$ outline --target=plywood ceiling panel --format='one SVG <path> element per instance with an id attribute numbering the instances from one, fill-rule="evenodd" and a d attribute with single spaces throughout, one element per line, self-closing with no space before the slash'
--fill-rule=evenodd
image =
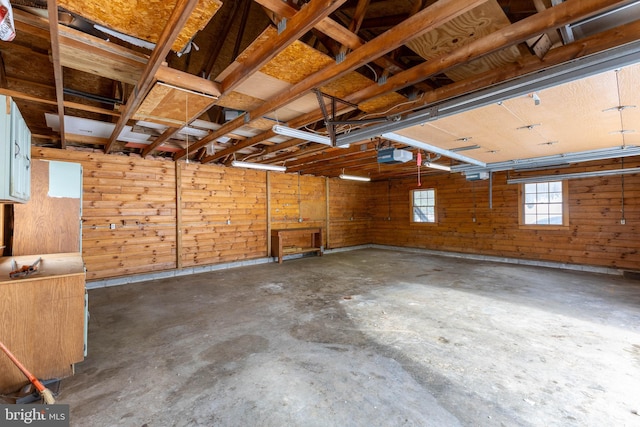
<path id="1" fill-rule="evenodd" d="M 523 96 L 405 129 L 399 133 L 442 148 L 451 149 L 462 146 L 477 144 L 481 148 L 464 152 L 468 156 L 489 163 L 603 149 L 640 143 L 640 134 L 635 125 L 640 122 L 640 110 L 631 106 L 640 103 L 639 95 L 636 89 L 640 83 L 640 66 L 623 68 L 618 75 L 613 71 L 535 92 L 541 101 L 536 105 L 533 94 Z M 459 138 L 470 138 L 468 142 L 455 141 Z M 630 107 L 619 111 L 620 104 Z M 628 132 L 623 135 L 619 132 L 623 127 Z M 620 100 L 617 96 L 620 87 Z"/>
<path id="2" fill-rule="evenodd" d="M 248 79 L 236 88 L 235 91 L 264 101 L 269 99 L 275 96 L 291 87 L 291 84 L 285 81 L 261 72 L 256 72 Z"/>
<path id="3" fill-rule="evenodd" d="M 176 5 L 176 0 L 155 1 L 127 0 L 58 0 L 59 6 L 92 22 L 124 34 L 152 43 L 156 43 Z M 198 4 L 172 46 L 172 50 L 179 53 L 195 35 L 198 31 L 202 30 L 223 4 L 220 0 L 200 0 Z"/>
<path id="4" fill-rule="evenodd" d="M 178 125 L 182 126 L 191 121 L 199 116 L 216 102 L 216 98 L 211 96 L 175 87 L 158 81 L 151 90 L 134 116 L 134 120 L 143 120 L 175 126 Z"/>
<path id="5" fill-rule="evenodd" d="M 234 91 L 230 93 L 223 96 L 218 100 L 217 105 L 223 107 L 240 111 L 250 111 L 256 108 L 261 105 L 265 101 L 258 98 L 248 95 Z"/>
<path id="6" fill-rule="evenodd" d="M 450 52 L 475 40 L 483 37 L 499 29 L 510 25 L 510 21 L 504 13 L 496 0 L 490 0 L 462 15 L 452 20 L 440 27 L 408 42 L 407 46 L 425 59 L 429 60 Z M 456 81 L 493 69 L 506 64 L 516 62 L 521 55 L 519 49 L 514 46 L 470 62 L 462 66 L 455 67 L 445 72 L 448 77 Z"/>

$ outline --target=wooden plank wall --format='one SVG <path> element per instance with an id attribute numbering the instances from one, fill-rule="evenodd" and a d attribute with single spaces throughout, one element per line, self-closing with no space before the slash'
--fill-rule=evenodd
<path id="1" fill-rule="evenodd" d="M 326 245 L 326 189 L 325 178 L 295 174 L 273 173 L 270 175 L 269 198 L 270 210 L 269 215 L 270 229 L 282 229 L 312 227 L 323 227 L 323 245 Z M 304 247 L 308 246 L 308 236 L 300 236 L 297 238 L 293 237 L 285 244 Z"/>
<path id="2" fill-rule="evenodd" d="M 367 244 L 372 241 L 370 234 L 372 212 L 371 183 L 355 182 L 336 179 L 329 179 L 330 206 L 329 237 L 328 247 L 335 248 Z"/>
<path id="3" fill-rule="evenodd" d="M 182 267 L 243 260 L 267 256 L 266 193 L 266 172 L 211 165 L 189 164 L 180 162 L 181 213 Z"/>
<path id="4" fill-rule="evenodd" d="M 176 210 L 175 169 L 173 161 L 148 160 L 123 156 L 105 155 L 100 153 L 32 147 L 32 157 L 81 163 L 83 167 L 83 198 L 82 227 L 83 257 L 87 270 L 87 280 L 172 269 L 176 267 Z M 114 229 L 109 228 L 111 224 L 115 225 Z"/>
<path id="5" fill-rule="evenodd" d="M 507 172 L 493 175 L 493 206 L 489 209 L 489 181 L 468 182 L 461 175 L 440 174 L 423 177 L 421 188 L 436 188 L 438 224 L 410 224 L 410 190 L 418 188 L 414 179 L 398 180 L 373 183 L 371 196 L 377 207 L 374 212 L 371 231 L 372 243 L 389 245 L 547 261 L 638 270 L 640 266 L 640 175 L 627 175 L 569 180 L 569 226 L 562 229 L 533 229 L 518 226 L 518 194 L 520 185 L 507 183 Z M 588 163 L 578 167 L 559 169 L 558 173 L 572 173 L 621 168 L 621 160 Z M 625 225 L 620 224 L 624 180 Z M 639 167 L 640 161 L 625 160 L 624 167 Z M 549 170 L 537 174 L 550 174 L 556 171 Z"/>
<path id="6" fill-rule="evenodd" d="M 329 186 L 325 177 L 257 171 L 218 166 L 153 159 L 108 155 L 97 152 L 62 150 L 33 147 L 32 158 L 76 162 L 83 166 L 83 255 L 87 268 L 87 280 L 92 280 L 165 270 L 259 258 L 268 256 L 268 229 L 317 226 L 325 228 L 324 241 L 326 246 L 327 210 L 333 212 L 330 226 L 335 242 L 330 246 L 337 247 L 367 243 L 368 211 L 364 203 L 368 199 L 367 186 L 333 179 Z M 328 208 L 326 195 L 329 189 L 335 193 Z M 354 213 L 354 221 L 345 218 L 346 212 Z"/>
<path id="7" fill-rule="evenodd" d="M 489 181 L 467 182 L 460 174 L 423 175 L 421 188 L 436 188 L 439 222 L 434 225 L 410 225 L 410 190 L 418 187 L 415 178 L 363 183 L 301 175 L 246 170 L 212 165 L 189 164 L 158 159 L 145 159 L 88 152 L 34 147 L 31 157 L 82 163 L 83 169 L 83 251 L 88 280 L 257 258 L 267 256 L 269 244 L 267 236 L 269 229 L 319 226 L 324 228 L 325 248 L 338 248 L 371 243 L 538 260 L 640 270 L 640 176 L 631 175 L 569 180 L 569 227 L 558 230 L 535 230 L 519 227 L 517 218 L 519 185 L 506 185 L 507 173 L 495 173 L 493 180 L 493 206 L 489 209 Z M 558 173 L 569 173 L 622 167 L 621 160 L 615 160 L 562 169 Z M 626 225 L 620 225 L 623 181 Z M 624 167 L 640 167 L 640 161 L 625 160 Z"/>

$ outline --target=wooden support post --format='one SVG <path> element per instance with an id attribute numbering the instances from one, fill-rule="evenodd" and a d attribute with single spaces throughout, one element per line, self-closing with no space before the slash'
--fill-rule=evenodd
<path id="1" fill-rule="evenodd" d="M 182 269 L 182 214 L 181 191 L 181 162 L 175 161 L 175 180 L 176 202 L 176 269 Z"/>
<path id="2" fill-rule="evenodd" d="M 325 177 L 325 186 L 326 192 L 325 196 L 326 204 L 326 213 L 325 217 L 326 225 L 325 227 L 326 231 L 326 248 L 330 248 L 330 198 L 329 200 L 330 194 L 330 184 L 329 177 Z"/>
<path id="3" fill-rule="evenodd" d="M 271 182 L 270 173 L 268 170 L 266 173 L 266 218 L 267 234 L 266 238 L 267 242 L 267 256 L 271 256 L 272 252 L 271 231 L 272 226 L 271 225 Z"/>

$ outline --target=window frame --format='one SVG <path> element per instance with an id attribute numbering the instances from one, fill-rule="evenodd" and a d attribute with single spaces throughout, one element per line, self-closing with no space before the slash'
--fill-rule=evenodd
<path id="1" fill-rule="evenodd" d="M 569 227 L 568 190 L 568 180 L 558 180 L 556 181 L 541 181 L 537 182 L 521 183 L 519 188 L 518 211 L 518 220 L 520 228 L 543 230 L 565 229 Z M 525 224 L 525 211 L 524 207 L 525 203 L 525 186 L 528 184 L 533 184 L 550 183 L 553 182 L 560 182 L 562 186 L 562 224 Z"/>
<path id="2" fill-rule="evenodd" d="M 410 224 L 414 225 L 435 225 L 438 223 L 437 204 L 437 192 L 436 188 L 417 188 L 410 191 Z M 414 221 L 414 193 L 420 191 L 433 191 L 433 199 L 434 217 L 434 221 Z"/>

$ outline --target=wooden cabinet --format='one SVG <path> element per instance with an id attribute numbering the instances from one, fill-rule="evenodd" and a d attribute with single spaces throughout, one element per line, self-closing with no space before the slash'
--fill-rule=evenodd
<path id="1" fill-rule="evenodd" d="M 322 227 L 307 227 L 305 228 L 277 229 L 271 230 L 272 257 L 273 256 L 278 258 L 278 263 L 282 263 L 284 255 L 286 255 L 316 252 L 321 257 L 323 249 Z"/>
<path id="2" fill-rule="evenodd" d="M 81 362 L 85 354 L 86 322 L 85 271 L 80 253 L 65 253 L 61 254 L 35 255 L 0 258 L 0 338 L 28 370 L 41 380 L 64 378 L 73 374 L 73 364 Z M 0 394 L 15 391 L 28 382 L 24 375 L 17 369 L 7 357 L 0 353 Z M 40 256 L 42 260 L 38 271 L 30 276 L 14 279 L 9 279 L 9 273 L 14 269 L 13 260 L 20 267 L 33 264 Z"/>
<path id="3" fill-rule="evenodd" d="M 30 196 L 31 134 L 14 101 L 9 97 L 0 94 L 0 202 L 9 203 L 29 201 Z"/>

